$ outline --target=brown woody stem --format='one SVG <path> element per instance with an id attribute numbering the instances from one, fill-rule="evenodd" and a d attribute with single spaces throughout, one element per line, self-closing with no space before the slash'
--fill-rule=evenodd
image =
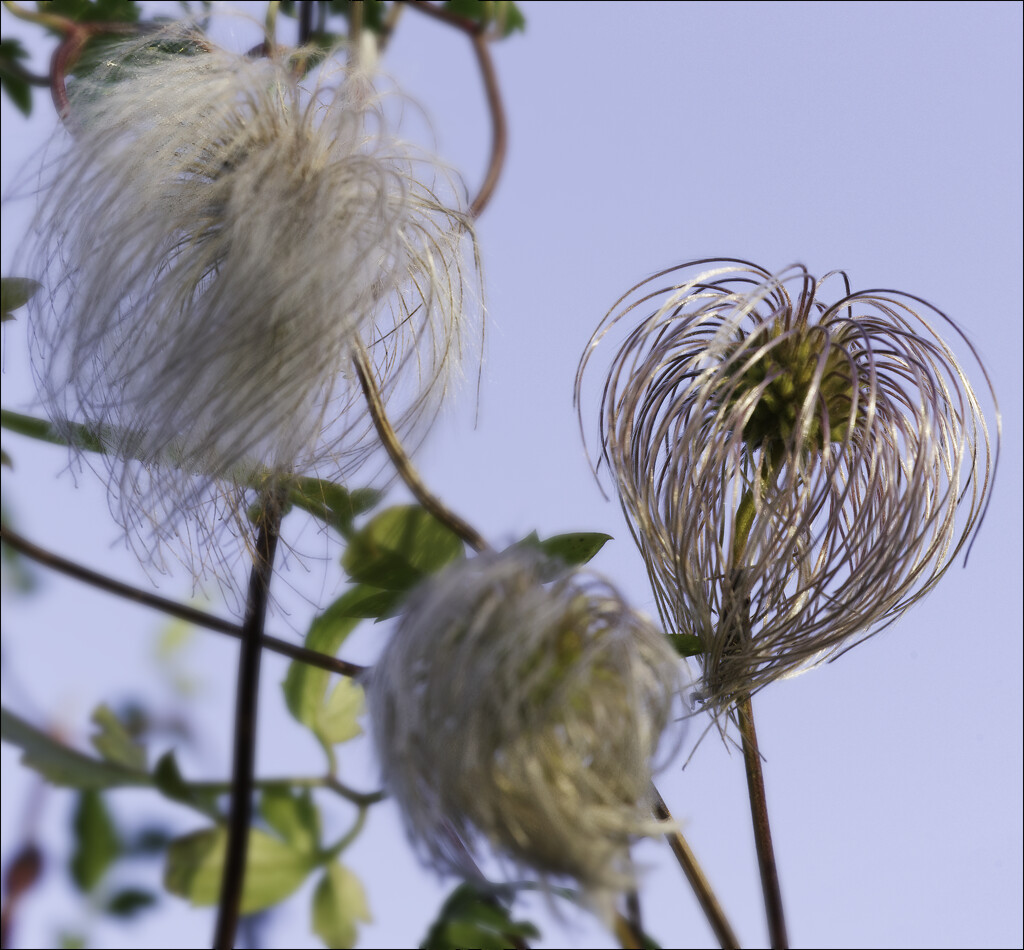
<path id="1" fill-rule="evenodd" d="M 774 853 L 759 751 L 753 717 L 751 699 L 748 693 L 738 700 L 736 709 L 742 741 L 744 760 L 757 853 L 771 946 L 776 950 L 783 950 L 789 945 L 778 874 Z"/>
<path id="2" fill-rule="evenodd" d="M 376 431 L 399 475 L 422 507 L 447 526 L 459 537 L 478 552 L 489 550 L 490 546 L 486 541 L 471 525 L 449 509 L 428 489 L 411 462 L 388 419 L 379 390 L 374 380 L 373 372 L 366 350 L 360 346 L 355 352 L 353 362 Z"/>
<path id="3" fill-rule="evenodd" d="M 740 944 L 720 904 L 695 856 L 681 832 L 675 831 L 666 834 L 665 836 L 699 903 L 720 945 L 725 950 L 736 950 Z M 672 821 L 672 815 L 657 788 L 651 785 L 655 816 L 661 821 Z"/>

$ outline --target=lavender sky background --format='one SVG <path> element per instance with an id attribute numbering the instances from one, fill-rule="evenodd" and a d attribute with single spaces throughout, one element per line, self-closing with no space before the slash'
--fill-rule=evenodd
<path id="1" fill-rule="evenodd" d="M 480 221 L 490 320 L 477 427 L 471 383 L 416 459 L 428 484 L 495 542 L 576 530 L 606 531 L 616 537 L 594 561 L 639 607 L 655 612 L 644 569 L 616 504 L 604 500 L 587 464 L 571 399 L 576 362 L 594 327 L 622 292 L 659 268 L 705 256 L 745 257 L 775 271 L 799 260 L 815 274 L 845 268 L 855 288 L 891 287 L 924 297 L 957 320 L 980 351 L 999 395 L 1004 423 L 1002 457 L 990 509 L 965 570 L 960 559 L 930 596 L 890 629 L 831 664 L 767 689 L 755 701 L 781 881 L 794 946 L 975 947 L 1022 944 L 1021 331 L 1021 5 L 1017 3 L 522 3 L 529 29 L 494 49 L 509 116 L 512 146 L 498 194 Z M 34 722 L 56 724 L 84 748 L 93 706 L 136 696 L 172 709 L 172 675 L 156 656 L 164 619 L 39 569 L 39 593 L 24 599 L 3 588 L 3 703 Z M 69 848 L 70 794 L 39 786 L 3 746 L 2 857 L 19 845 L 29 801 L 38 801 L 42 839 L 55 859 L 19 915 L 17 946 L 50 946 L 57 926 L 86 926 L 94 947 L 207 946 L 214 918 L 174 898 L 135 925 L 111 927 L 77 903 L 60 861 Z M 746 946 L 766 940 L 741 757 L 710 735 L 682 768 L 703 723 L 658 782 Z M 45 546 L 137 584 L 150 585 L 109 516 L 104 488 L 91 473 L 69 477 L 65 452 L 3 433 L 16 469 L 3 471 L 3 498 L 21 531 Z M 407 10 L 382 65 L 431 115 L 439 152 L 475 186 L 486 164 L 488 121 L 469 45 L 462 36 Z M 453 881 L 439 881 L 416 865 L 390 804 L 384 804 L 345 859 L 366 884 L 375 921 L 361 931 L 361 946 L 416 946 Z M 173 662 L 195 688 L 189 713 L 202 735 L 181 761 L 189 776 L 224 777 L 229 757 L 236 647 L 214 634 L 197 633 Z M 269 632 L 295 639 L 338 591 L 337 549 L 296 514 L 288 538 L 307 555 L 276 583 L 281 605 Z M 714 946 L 712 936 L 665 845 L 641 847 L 647 929 L 665 946 Z M 278 686 L 287 664 L 268 655 L 263 672 L 259 769 L 263 775 L 314 774 L 323 767 L 313 740 L 287 716 Z M 49 101 L 39 92 L 30 123 L 3 100 L 3 191 L 56 125 Z M 571 908 L 558 921 L 540 900 L 523 905 L 543 926 L 538 946 L 613 946 L 612 938 Z M 3 406 L 33 411 L 24 322 L 3 330 Z M 265 923 L 265 946 L 320 946 L 309 932 L 309 886 Z M 200 821 L 144 793 L 118 792 L 112 801 L 134 821 L 164 815 L 184 834 Z M 32 201 L 4 201 L 2 273 L 8 274 Z M 363 742 L 340 746 L 343 777 L 359 788 L 373 787 L 377 773 Z M 371 663 L 388 632 L 369 623 L 342 652 L 347 659 Z M 3 37 L 23 36 L 46 62 L 38 31 L 2 13 Z M 188 577 L 160 578 L 163 594 L 188 598 Z M 330 802 L 328 827 L 342 831 L 351 816 Z M 139 865 L 137 879 L 157 884 L 158 868 Z"/>

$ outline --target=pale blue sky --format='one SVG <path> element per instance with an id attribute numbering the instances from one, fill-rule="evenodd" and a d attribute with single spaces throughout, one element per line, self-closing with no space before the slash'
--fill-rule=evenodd
<path id="1" fill-rule="evenodd" d="M 622 292 L 655 270 L 699 256 L 746 257 L 774 271 L 799 260 L 815 274 L 845 268 L 855 288 L 892 287 L 926 298 L 957 320 L 978 347 L 999 394 L 1004 420 L 1003 456 L 992 504 L 966 570 L 956 563 L 933 593 L 894 627 L 826 667 L 767 689 L 756 702 L 779 867 L 794 946 L 1007 946 L 1021 943 L 1021 6 L 1016 3 L 523 3 L 529 30 L 494 49 L 512 134 L 508 165 L 494 201 L 479 223 L 490 318 L 478 427 L 473 429 L 473 386 L 438 427 L 418 460 L 428 484 L 498 543 L 537 531 L 601 530 L 616 536 L 594 563 L 644 609 L 655 610 L 646 576 L 616 504 L 604 501 L 586 463 L 571 402 L 574 368 L 591 331 Z M 34 601 L 4 600 L 3 662 L 37 706 L 4 682 L 4 701 L 31 718 L 39 708 L 82 741 L 89 712 L 100 699 L 166 694 L 152 660 L 161 619 L 40 571 L 44 587 Z M 762 945 L 765 931 L 740 757 L 709 736 L 683 772 L 685 752 L 658 780 L 745 945 Z M 58 477 L 65 455 L 4 434 L 17 469 L 3 472 L 4 498 L 30 538 L 124 578 L 146 582 L 107 513 L 104 491 L 92 474 Z M 482 173 L 488 145 L 487 120 L 468 43 L 459 35 L 407 11 L 383 64 L 433 119 L 439 150 L 473 185 Z M 450 884 L 419 870 L 387 805 L 348 857 L 367 885 L 376 923 L 363 930 L 363 946 L 416 946 Z M 234 646 L 200 633 L 185 660 L 201 682 L 196 714 L 204 729 L 201 752 L 185 758 L 191 774 L 224 775 L 229 745 Z M 713 945 L 711 935 L 666 848 L 651 844 L 642 850 L 648 928 L 666 947 Z M 266 774 L 318 771 L 317 750 L 286 717 L 277 687 L 285 664 L 269 657 L 264 670 L 260 770 Z M 308 527 L 295 541 L 312 556 L 278 583 L 285 611 L 269 624 L 278 635 L 304 629 L 313 608 L 289 584 L 323 606 L 339 582 L 334 549 Z M 207 946 L 212 915 L 170 907 L 130 930 L 95 927 L 97 946 Z M 24 908 L 18 945 L 46 945 L 53 920 L 75 920 L 74 903 L 56 865 Z M 29 126 L 3 101 L 3 188 L 55 123 L 45 96 L 40 94 Z M 25 327 L 19 321 L 4 328 L 3 406 L 29 408 L 32 390 L 24 369 Z M 26 796 L 37 793 L 4 746 L 3 855 L 16 844 Z M 611 940 L 573 914 L 561 924 L 542 911 L 543 946 L 612 946 Z M 268 946 L 308 946 L 308 892 L 288 904 L 267 930 Z M 54 792 L 45 802 L 46 839 L 60 855 L 66 847 L 67 795 Z M 344 776 L 357 786 L 374 784 L 365 754 L 342 748 Z M 386 631 L 370 625 L 344 654 L 352 660 L 372 660 Z M 16 206 L 4 205 L 4 274 L 23 225 Z M 118 801 L 135 814 L 157 813 L 151 797 L 123 795 Z M 4 12 L 3 35 L 33 35 Z M 185 577 L 162 585 L 170 595 L 188 595 Z M 190 814 L 174 813 L 184 831 L 199 826 Z"/>

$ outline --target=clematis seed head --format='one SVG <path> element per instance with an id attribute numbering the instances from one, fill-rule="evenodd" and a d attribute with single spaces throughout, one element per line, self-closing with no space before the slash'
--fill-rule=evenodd
<path id="1" fill-rule="evenodd" d="M 104 444 L 113 511 L 130 532 L 154 530 L 159 538 L 209 533 L 213 524 L 245 519 L 247 491 L 298 474 L 343 480 L 380 451 L 352 365 L 355 353 L 365 353 L 395 429 L 407 441 L 421 439 L 471 343 L 478 294 L 475 246 L 461 184 L 437 160 L 394 137 L 368 71 L 354 60 L 346 70 L 326 64 L 304 79 L 296 68 L 297 59 L 281 47 L 262 59 L 224 51 L 190 28 L 180 25 L 108 50 L 103 64 L 72 81 L 67 126 L 52 162 L 26 260 L 45 289 L 32 302 L 33 366 L 43 400 L 54 422 L 87 424 Z"/>
<path id="2" fill-rule="evenodd" d="M 587 572 L 556 568 L 541 552 L 519 548 L 456 563 L 414 592 L 374 673 L 369 692 L 373 731 L 387 786 L 400 803 L 411 839 L 438 869 L 469 873 L 451 844 L 452 831 L 473 850 L 483 838 L 502 855 L 548 879 L 566 876 L 575 879 L 596 902 L 632 882 L 627 848 L 632 836 L 663 833 L 664 829 L 652 816 L 649 794 L 654 757 L 682 684 L 680 661 L 659 630 L 625 604 L 608 583 Z"/>
<path id="3" fill-rule="evenodd" d="M 995 463 L 985 411 L 960 362 L 935 326 L 943 326 L 978 358 L 955 323 L 919 298 L 889 290 L 852 291 L 843 273 L 817 280 L 799 266 L 777 275 L 744 261 L 704 261 L 670 269 L 633 288 L 605 318 L 581 359 L 575 394 L 582 413 L 582 377 L 600 340 L 614 331 L 624 332 L 602 391 L 599 465 L 608 464 L 629 525 L 647 565 L 663 621 L 671 632 L 699 645 L 703 699 L 714 713 L 726 710 L 741 696 L 838 653 L 891 623 L 935 585 L 955 556 L 970 540 L 984 514 Z M 977 372 L 996 403 L 984 367 L 977 363 Z"/>

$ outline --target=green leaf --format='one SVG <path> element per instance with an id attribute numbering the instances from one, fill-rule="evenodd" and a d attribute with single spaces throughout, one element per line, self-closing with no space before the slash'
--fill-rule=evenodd
<path id="1" fill-rule="evenodd" d="M 362 686 L 347 678 L 340 678 L 327 701 L 321 708 L 318 714 L 315 731 L 327 744 L 338 744 L 349 740 L 361 734 L 363 730 L 358 722 L 358 717 L 362 713 L 364 704 L 364 692 Z"/>
<path id="2" fill-rule="evenodd" d="M 305 853 L 314 854 L 319 847 L 320 835 L 319 812 L 307 788 L 294 796 L 287 785 L 275 786 L 265 788 L 262 794 L 260 808 L 261 815 L 271 828 L 279 834 L 285 841 L 297 850 Z"/>
<path id="3" fill-rule="evenodd" d="M 512 937 L 533 938 L 540 934 L 530 922 L 512 920 L 508 909 L 495 895 L 480 891 L 468 884 L 462 884 L 454 890 L 440 910 L 439 915 L 421 944 L 422 950 L 455 950 L 470 947 L 480 950 L 503 950 L 508 947 Z"/>
<path id="4" fill-rule="evenodd" d="M 590 561 L 612 537 L 604 533 L 592 532 L 582 532 L 554 536 L 539 542 L 539 546 L 544 552 L 553 557 L 558 557 L 568 565 L 573 566 L 584 564 Z"/>
<path id="5" fill-rule="evenodd" d="M 403 591 L 385 590 L 365 584 L 359 584 L 349 589 L 346 593 L 346 608 L 349 617 L 358 618 L 369 618 L 386 619 L 398 613 L 405 595 Z"/>
<path id="6" fill-rule="evenodd" d="M 542 541 L 535 531 L 515 543 L 512 547 L 534 548 L 547 554 L 552 560 L 550 565 L 545 565 L 542 570 L 542 580 L 549 581 L 562 572 L 558 561 L 570 567 L 588 563 L 612 537 L 608 534 L 594 532 L 580 532 L 557 535 Z"/>
<path id="7" fill-rule="evenodd" d="M 181 773 L 172 749 L 159 758 L 154 769 L 152 779 L 157 789 L 167 798 L 196 809 L 216 820 L 220 817 L 216 802 L 217 796 L 214 792 L 199 789 L 185 781 Z"/>
<path id="8" fill-rule="evenodd" d="M 113 916 L 126 919 L 134 917 L 141 911 L 155 904 L 157 900 L 156 895 L 149 891 L 136 888 L 125 888 L 116 892 L 107 900 L 104 909 L 107 913 Z"/>
<path id="9" fill-rule="evenodd" d="M 248 851 L 240 913 L 250 914 L 277 904 L 297 890 L 316 865 L 315 858 L 258 829 L 252 829 L 249 834 Z M 214 906 L 219 898 L 226 849 L 227 833 L 224 828 L 210 828 L 177 839 L 169 846 L 163 883 L 170 892 L 189 899 L 194 906 Z"/>
<path id="10" fill-rule="evenodd" d="M 362 529 L 352 536 L 342 559 L 342 565 L 350 576 L 358 582 L 387 590 L 406 591 L 453 560 L 464 555 L 464 546 L 461 539 L 421 506 L 394 506 L 377 515 Z"/>
<path id="11" fill-rule="evenodd" d="M 70 445 L 68 439 L 63 435 L 48 421 L 7 410 L 0 410 L 0 426 L 16 433 L 52 444 L 64 446 Z M 66 425 L 71 434 L 72 443 L 85 450 L 104 453 L 105 448 L 99 436 L 86 426 L 68 422 Z"/>
<path id="12" fill-rule="evenodd" d="M 118 787 L 151 785 L 153 780 L 146 772 L 135 771 L 113 763 L 96 759 L 79 753 L 32 726 L 4 708 L 0 713 L 0 738 L 23 750 L 22 763 L 40 774 L 54 784 L 84 789 L 98 789 Z"/>
<path id="13" fill-rule="evenodd" d="M 494 23 L 500 37 L 506 37 L 513 32 L 525 30 L 525 18 L 512 0 L 447 0 L 443 6 L 446 11 L 476 22 L 480 22 L 486 25 Z"/>
<path id="14" fill-rule="evenodd" d="M 80 794 L 73 818 L 74 848 L 70 863 L 72 879 L 82 891 L 88 893 L 94 890 L 121 851 L 120 841 L 114 824 L 99 792 L 92 790 L 86 790 Z"/>
<path id="15" fill-rule="evenodd" d="M 312 728 L 316 725 L 319 710 L 322 706 L 331 674 L 327 671 L 295 660 L 289 666 L 283 686 L 287 708 L 300 723 Z M 349 614 L 349 593 L 337 600 L 312 622 L 304 642 L 307 648 L 333 656 L 359 621 Z"/>
<path id="16" fill-rule="evenodd" d="M 27 117 L 31 111 L 31 87 L 19 65 L 19 61 L 28 58 L 28 53 L 18 39 L 2 39 L 0 43 L 0 86 L 8 95 L 16 107 Z M 2 320 L 7 320 L 9 311 L 5 302 Z"/>
<path id="17" fill-rule="evenodd" d="M 704 653 L 705 649 L 699 637 L 689 634 L 669 634 L 668 638 L 671 644 L 680 656 L 685 657 L 697 656 Z"/>
<path id="18" fill-rule="evenodd" d="M 0 309 L 3 323 L 13 318 L 13 312 L 24 306 L 33 295 L 40 289 L 41 285 L 36 281 L 26 278 L 9 277 L 0 279 Z"/>
<path id="19" fill-rule="evenodd" d="M 356 944 L 358 922 L 370 922 L 372 918 L 369 911 L 363 886 L 355 874 L 334 860 L 326 867 L 325 872 L 314 893 L 312 907 L 312 928 L 328 948 L 351 948 Z"/>
<path id="20" fill-rule="evenodd" d="M 351 534 L 355 517 L 373 508 L 380 500 L 382 493 L 372 489 L 358 489 L 350 491 L 330 481 L 302 476 L 289 493 L 289 501 L 296 507 L 301 508 L 337 530 L 346 538 Z"/>
<path id="21" fill-rule="evenodd" d="M 91 721 L 99 727 L 99 731 L 91 737 L 92 743 L 101 756 L 108 761 L 132 770 L 147 771 L 146 753 L 144 747 L 135 741 L 124 725 L 107 705 L 103 704 L 94 711 Z"/>

